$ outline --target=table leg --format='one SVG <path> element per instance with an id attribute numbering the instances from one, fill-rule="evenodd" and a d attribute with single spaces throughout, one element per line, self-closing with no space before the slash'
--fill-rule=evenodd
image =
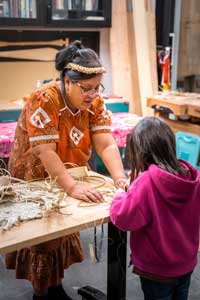
<path id="1" fill-rule="evenodd" d="M 78 290 L 78 294 L 82 296 L 82 300 L 126 300 L 126 263 L 127 251 L 126 253 L 127 247 L 127 233 L 123 232 L 118 229 L 110 222 L 108 224 L 108 243 L 107 254 L 108 252 L 107 259 L 107 296 L 103 293 L 97 289 L 90 286 L 85 286 L 79 289 Z"/>
<path id="2" fill-rule="evenodd" d="M 110 222 L 108 224 L 108 253 L 107 264 L 108 268 L 107 273 L 107 300 L 126 300 L 126 268 L 127 246 L 127 233 L 119 230 Z"/>

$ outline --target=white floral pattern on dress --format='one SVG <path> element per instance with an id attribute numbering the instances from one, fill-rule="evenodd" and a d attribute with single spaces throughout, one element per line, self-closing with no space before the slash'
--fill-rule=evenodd
<path id="1" fill-rule="evenodd" d="M 36 127 L 40 128 L 44 128 L 46 124 L 50 122 L 51 120 L 47 113 L 40 107 L 32 114 L 32 116 L 30 118 L 31 123 Z"/>
<path id="2" fill-rule="evenodd" d="M 79 145 L 77 144 L 79 143 L 81 139 L 84 135 L 79 129 L 74 126 L 71 128 L 70 135 L 70 137 L 72 141 L 73 141 L 75 145 Z"/>

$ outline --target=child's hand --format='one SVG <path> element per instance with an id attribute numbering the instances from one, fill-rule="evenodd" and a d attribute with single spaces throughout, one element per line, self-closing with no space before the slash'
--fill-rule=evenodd
<path id="1" fill-rule="evenodd" d="M 130 183 L 129 180 L 128 178 L 128 180 L 125 178 L 117 178 L 119 179 L 115 180 L 115 187 L 121 191 L 127 191 L 128 188 Z"/>

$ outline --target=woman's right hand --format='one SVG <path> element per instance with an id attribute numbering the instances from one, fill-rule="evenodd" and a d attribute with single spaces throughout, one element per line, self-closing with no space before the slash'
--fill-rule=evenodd
<path id="1" fill-rule="evenodd" d="M 98 203 L 99 202 L 103 202 L 103 198 L 102 194 L 93 188 L 80 184 L 75 184 L 71 190 L 70 191 L 70 196 L 74 198 L 82 200 L 86 202 L 94 202 Z"/>

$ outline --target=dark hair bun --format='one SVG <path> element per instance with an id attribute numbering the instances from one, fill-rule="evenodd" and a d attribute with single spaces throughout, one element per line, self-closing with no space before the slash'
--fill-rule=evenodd
<path id="1" fill-rule="evenodd" d="M 66 65 L 70 62 L 72 62 L 78 52 L 79 49 L 83 49 L 84 48 L 81 42 L 81 41 L 76 40 L 68 46 L 68 47 L 61 50 L 57 52 L 55 60 L 55 66 L 58 71 L 62 71 Z"/>
<path id="2" fill-rule="evenodd" d="M 76 47 L 77 49 L 81 49 L 84 48 L 81 42 L 82 41 L 76 40 L 70 45 Z"/>

